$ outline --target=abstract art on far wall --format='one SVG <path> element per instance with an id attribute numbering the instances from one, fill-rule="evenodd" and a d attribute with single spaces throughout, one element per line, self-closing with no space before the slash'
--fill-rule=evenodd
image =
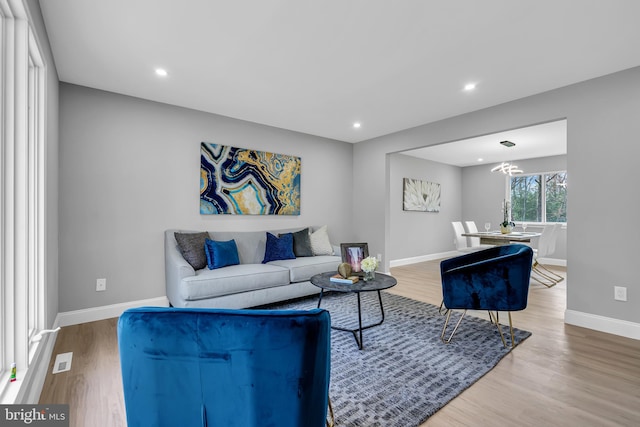
<path id="1" fill-rule="evenodd" d="M 200 191 L 200 214 L 281 215 L 300 215 L 300 185 L 301 159 L 298 157 L 202 142 L 201 147 Z"/>
<path id="2" fill-rule="evenodd" d="M 403 210 L 408 211 L 436 212 L 440 212 L 440 184 L 416 179 L 404 178 L 403 181 Z"/>

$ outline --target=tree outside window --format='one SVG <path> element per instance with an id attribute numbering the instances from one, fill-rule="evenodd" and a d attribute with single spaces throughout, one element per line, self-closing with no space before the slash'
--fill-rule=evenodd
<path id="1" fill-rule="evenodd" d="M 512 176 L 510 180 L 510 190 L 512 213 L 512 221 L 533 223 L 538 222 L 559 222 L 566 223 L 567 175 L 566 171 L 548 173 Z"/>

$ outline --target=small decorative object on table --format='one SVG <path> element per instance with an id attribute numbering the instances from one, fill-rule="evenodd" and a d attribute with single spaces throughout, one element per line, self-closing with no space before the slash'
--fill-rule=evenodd
<path id="1" fill-rule="evenodd" d="M 359 281 L 359 277 L 357 276 L 352 276 L 346 277 L 346 278 L 339 274 L 336 274 L 332 276 L 331 275 L 330 280 L 331 282 L 345 284 L 353 284 Z"/>
<path id="2" fill-rule="evenodd" d="M 363 259 L 361 263 L 361 267 L 364 272 L 364 280 L 369 281 L 375 279 L 375 271 L 378 266 L 378 261 L 374 256 L 370 256 Z"/>
<path id="3" fill-rule="evenodd" d="M 503 221 L 500 225 L 501 233 L 503 234 L 507 234 L 511 233 L 512 229 L 515 225 L 515 223 L 511 221 L 511 206 L 509 201 L 503 200 L 502 206 L 503 214 Z"/>
<path id="4" fill-rule="evenodd" d="M 359 280 L 359 276 L 352 275 L 352 269 L 349 263 L 341 263 L 338 267 L 338 273 L 330 277 L 330 281 L 336 283 L 351 284 L 355 283 Z"/>
<path id="5" fill-rule="evenodd" d="M 342 262 L 338 267 L 338 273 L 344 278 L 351 276 L 352 270 L 351 265 L 345 262 Z"/>

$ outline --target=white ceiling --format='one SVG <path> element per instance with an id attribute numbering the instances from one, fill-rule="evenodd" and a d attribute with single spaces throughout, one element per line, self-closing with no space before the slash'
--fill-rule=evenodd
<path id="1" fill-rule="evenodd" d="M 567 120 L 558 121 L 467 139 L 403 152 L 403 154 L 461 167 L 489 164 L 495 167 L 495 163 L 550 156 L 567 154 Z M 499 143 L 506 140 L 515 143 L 515 146 L 509 147 L 504 146 Z"/>
<path id="2" fill-rule="evenodd" d="M 539 0 L 533 1 L 479 0 L 321 0 L 41 0 L 40 3 L 61 81 L 82 85 L 348 142 L 357 142 L 487 107 L 640 65 L 640 0 Z M 169 75 L 162 79 L 153 74 L 156 67 L 167 68 Z M 461 89 L 467 82 L 477 83 L 477 90 L 468 93 Z M 363 124 L 359 130 L 351 126 L 356 120 Z"/>

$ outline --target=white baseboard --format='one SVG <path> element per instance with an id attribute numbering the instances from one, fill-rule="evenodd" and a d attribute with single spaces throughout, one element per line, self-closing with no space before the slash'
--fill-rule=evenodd
<path id="1" fill-rule="evenodd" d="M 104 306 L 58 313 L 54 322 L 53 328 L 58 326 L 62 327 L 95 321 L 118 317 L 126 310 L 130 308 L 149 306 L 158 306 L 165 307 L 169 306 L 169 301 L 165 296 L 155 298 L 128 302 Z"/>
<path id="2" fill-rule="evenodd" d="M 390 262 L 390 267 L 396 267 L 400 266 L 413 264 L 421 262 L 429 261 L 446 258 L 458 255 L 461 253 L 455 251 L 446 252 L 426 255 L 402 259 L 392 260 Z"/>
<path id="3" fill-rule="evenodd" d="M 586 328 L 633 339 L 640 340 L 640 324 L 636 323 L 597 315 L 571 310 L 565 310 L 565 323 L 572 325 Z"/>

